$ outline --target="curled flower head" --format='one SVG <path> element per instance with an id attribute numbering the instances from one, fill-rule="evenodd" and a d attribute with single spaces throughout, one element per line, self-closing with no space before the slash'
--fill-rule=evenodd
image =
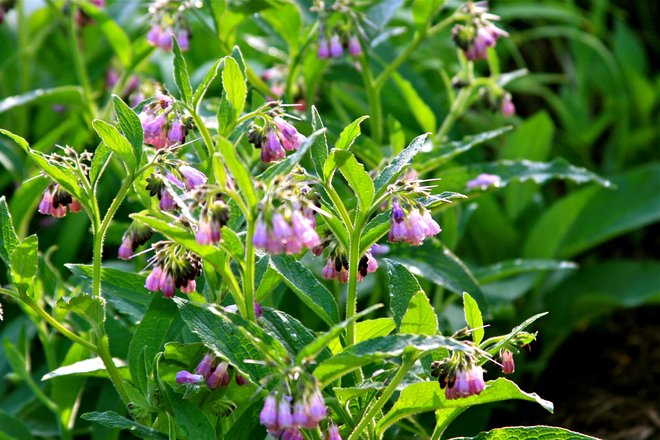
<path id="1" fill-rule="evenodd" d="M 151 260 L 154 265 L 152 272 L 148 275 L 144 286 L 149 290 L 153 292 L 160 290 L 166 298 L 170 298 L 174 296 L 177 288 L 183 293 L 189 293 L 195 290 L 196 286 L 195 278 L 201 273 L 202 267 L 201 258 L 195 254 L 186 250 L 179 245 L 166 241 L 162 241 L 152 245 L 157 252 Z"/>
<path id="2" fill-rule="evenodd" d="M 41 200 L 39 204 L 38 211 L 42 214 L 58 218 L 66 216 L 68 207 L 70 212 L 76 213 L 81 211 L 82 207 L 79 201 L 75 199 L 67 192 L 60 187 L 59 184 L 55 184 L 48 187 L 44 192 Z"/>

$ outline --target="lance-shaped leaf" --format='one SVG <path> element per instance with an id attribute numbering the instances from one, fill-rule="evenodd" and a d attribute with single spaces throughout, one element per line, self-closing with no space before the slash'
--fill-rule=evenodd
<path id="1" fill-rule="evenodd" d="M 13 221 L 6 202 L 6 197 L 2 196 L 0 199 L 0 257 L 5 264 L 7 269 L 10 267 L 10 257 L 14 250 L 20 243 L 20 242 L 13 226 Z"/>
<path id="2" fill-rule="evenodd" d="M 128 173 L 132 175 L 134 173 L 136 166 L 136 159 L 131 145 L 127 139 L 121 135 L 117 128 L 102 120 L 97 119 L 92 122 L 92 126 L 99 136 L 104 144 L 124 163 Z"/>
<path id="3" fill-rule="evenodd" d="M 329 151 L 326 134 L 325 132 L 321 132 L 321 134 L 315 138 L 311 146 L 312 152 L 311 151 L 312 158 L 316 172 L 319 177 L 323 176 L 323 167 L 328 157 Z M 311 110 L 311 120 L 312 130 L 316 132 L 325 128 L 320 116 L 315 106 L 312 105 Z"/>
<path id="4" fill-rule="evenodd" d="M 300 321 L 284 312 L 269 308 L 264 308 L 262 318 L 258 321 L 268 333 L 272 335 L 280 341 L 290 353 L 299 353 L 302 349 L 315 340 L 316 336 L 313 331 L 304 326 Z M 317 357 L 318 361 L 326 359 L 330 356 L 330 351 L 324 350 Z"/>
<path id="5" fill-rule="evenodd" d="M 220 137 L 217 144 L 220 150 L 220 154 L 221 158 L 227 167 L 234 179 L 239 191 L 249 206 L 253 206 L 256 205 L 257 201 L 253 186 L 252 178 L 245 165 L 241 162 L 236 153 L 234 145 L 228 140 L 226 138 Z"/>
<path id="6" fill-rule="evenodd" d="M 550 260 L 540 259 L 516 259 L 514 260 L 505 261 L 482 267 L 473 270 L 473 274 L 478 280 L 480 284 L 490 283 L 521 274 L 532 272 L 563 270 L 573 270 L 579 268 L 576 263 L 569 261 Z"/>
<path id="7" fill-rule="evenodd" d="M 271 265 L 282 277 L 284 281 L 303 302 L 322 319 L 329 325 L 333 325 L 339 322 L 339 316 L 338 307 L 334 297 L 303 264 L 292 257 L 287 255 L 274 255 L 271 259 Z"/>
<path id="8" fill-rule="evenodd" d="M 82 419 L 95 422 L 105 427 L 115 429 L 129 430 L 133 435 L 146 440 L 167 440 L 168 436 L 155 430 L 128 419 L 112 411 L 108 411 L 104 412 L 94 412 L 86 413 L 81 416 Z"/>
<path id="9" fill-rule="evenodd" d="M 207 72 L 205 76 L 197 87 L 193 95 L 192 100 L 193 109 L 197 109 L 212 82 L 214 81 L 217 76 L 219 69 L 224 64 L 224 57 L 215 61 L 211 67 Z"/>
<path id="10" fill-rule="evenodd" d="M 423 292 L 415 276 L 408 271 L 403 265 L 395 261 L 388 259 L 384 259 L 385 264 L 388 277 L 388 287 L 390 298 L 390 309 L 393 315 L 397 328 L 400 327 L 403 318 L 408 308 L 410 301 L 415 294 L 419 292 Z"/>
<path id="11" fill-rule="evenodd" d="M 8 97 L 0 100 L 0 113 L 25 105 L 33 104 L 37 104 L 45 106 L 51 104 L 70 104 L 79 105 L 84 101 L 82 88 L 79 86 L 63 86 L 47 89 L 37 89 L 20 95 Z"/>
<path id="12" fill-rule="evenodd" d="M 342 130 L 333 150 L 349 150 L 355 140 L 361 133 L 360 124 L 364 119 L 368 118 L 368 116 L 362 116 L 351 123 Z M 329 182 L 337 166 L 337 164 L 329 157 L 323 165 L 323 178 Z"/>
<path id="13" fill-rule="evenodd" d="M 426 294 L 422 291 L 418 291 L 411 299 L 400 326 L 399 334 L 412 334 L 433 335 L 438 333 L 438 323 L 436 314 Z"/>
<path id="14" fill-rule="evenodd" d="M 363 165 L 359 163 L 353 154 L 349 151 L 340 150 L 334 149 L 326 162 L 326 167 L 332 169 L 338 168 L 340 172 L 356 195 L 358 199 L 361 211 L 365 214 L 371 207 L 375 192 L 373 182 L 365 170 Z"/>
<path id="15" fill-rule="evenodd" d="M 418 350 L 421 354 L 443 348 L 448 350 L 471 351 L 469 347 L 451 338 L 440 336 L 402 335 L 390 335 L 372 339 L 353 345 L 336 355 L 320 363 L 313 373 L 324 386 L 358 368 L 376 361 L 401 356 L 406 350 Z"/>
<path id="16" fill-rule="evenodd" d="M 487 382 L 486 388 L 478 395 L 452 400 L 445 399 L 445 392 L 440 387 L 437 381 L 421 382 L 410 385 L 402 391 L 397 401 L 390 410 L 377 424 L 377 432 L 381 435 L 394 423 L 402 418 L 418 413 L 439 410 L 449 413 L 456 411 L 460 412 L 474 405 L 513 399 L 532 401 L 539 403 L 542 407 L 551 412 L 553 411 L 553 404 L 534 393 L 527 393 L 521 390 L 515 383 L 504 378 L 499 378 L 494 381 Z"/>
<path id="17" fill-rule="evenodd" d="M 512 329 L 512 331 L 508 334 L 501 340 L 494 345 L 489 347 L 487 351 L 491 354 L 494 355 L 499 352 L 500 349 L 505 346 L 522 331 L 535 321 L 544 316 L 548 314 L 548 312 L 544 312 L 535 315 L 529 318 L 519 325 Z"/>
<path id="18" fill-rule="evenodd" d="M 477 303 L 467 292 L 463 292 L 463 302 L 465 319 L 467 324 L 471 331 L 474 343 L 478 345 L 483 339 L 485 333 L 483 327 L 483 319 Z"/>
<path id="19" fill-rule="evenodd" d="M 174 68 L 174 79 L 180 94 L 181 100 L 188 104 L 191 103 L 193 94 L 187 64 L 181 50 L 176 38 L 172 35 L 172 50 L 174 54 L 173 64 Z"/>
<path id="20" fill-rule="evenodd" d="M 380 174 L 375 178 L 374 183 L 376 194 L 375 198 L 379 198 L 386 190 L 388 184 L 398 177 L 403 169 L 410 164 L 413 158 L 422 148 L 428 137 L 429 133 L 427 133 L 417 137 L 400 153 L 396 156 L 388 166 L 384 168 Z"/>
<path id="21" fill-rule="evenodd" d="M 453 438 L 450 440 L 494 440 L 517 439 L 579 440 L 598 440 L 597 438 L 562 428 L 549 426 L 521 426 L 519 427 L 510 427 L 500 428 L 481 433 L 473 437 L 459 437 Z"/>
<path id="22" fill-rule="evenodd" d="M 132 146 L 136 164 L 140 164 L 142 158 L 143 142 L 143 129 L 139 118 L 135 111 L 124 102 L 121 98 L 114 94 L 112 98 L 115 112 L 117 119 L 117 127 L 120 132 L 129 142 Z"/>
<path id="23" fill-rule="evenodd" d="M 63 366 L 47 373 L 40 379 L 45 381 L 60 377 L 69 376 L 100 377 L 109 377 L 102 359 L 99 356 L 94 358 L 81 360 L 72 364 Z M 126 362 L 118 358 L 112 358 L 114 364 L 118 369 L 123 378 L 129 379 L 129 375 L 125 373 L 127 365 Z"/>

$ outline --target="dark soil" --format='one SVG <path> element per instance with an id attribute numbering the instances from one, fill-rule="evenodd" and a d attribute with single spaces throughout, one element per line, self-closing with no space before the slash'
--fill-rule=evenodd
<path id="1" fill-rule="evenodd" d="M 533 389 L 543 397 L 555 403 L 555 414 L 548 414 L 527 403 L 516 413 L 496 411 L 491 420 L 499 426 L 544 424 L 558 426 L 609 440 L 643 440 L 660 439 L 660 307 L 654 306 L 616 312 L 599 327 L 574 334 L 556 353 Z"/>

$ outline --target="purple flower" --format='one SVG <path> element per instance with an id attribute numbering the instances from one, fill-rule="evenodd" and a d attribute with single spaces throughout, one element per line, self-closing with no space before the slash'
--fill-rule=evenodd
<path id="1" fill-rule="evenodd" d="M 336 34 L 335 34 L 331 36 L 330 45 L 330 56 L 334 58 L 338 58 L 343 56 L 344 50 L 340 40 L 340 37 Z"/>
<path id="2" fill-rule="evenodd" d="M 145 138 L 145 143 L 152 143 L 148 140 L 161 137 L 162 132 L 167 122 L 166 118 L 163 114 L 155 115 L 149 112 L 140 112 L 140 118 Z"/>
<path id="3" fill-rule="evenodd" d="M 304 440 L 304 438 L 301 432 L 296 428 L 290 428 L 286 430 L 285 430 L 281 438 L 283 440 Z"/>
<path id="4" fill-rule="evenodd" d="M 305 246 L 310 249 L 321 244 L 320 238 L 311 221 L 299 211 L 295 211 L 292 216 L 293 236 Z"/>
<path id="5" fill-rule="evenodd" d="M 167 135 L 167 139 L 170 144 L 170 146 L 179 143 L 184 143 L 186 135 L 186 127 L 178 119 L 172 122 Z"/>
<path id="6" fill-rule="evenodd" d="M 333 259 L 329 258 L 327 262 L 322 271 L 322 274 L 324 278 L 329 279 L 333 279 L 337 277 L 338 273 L 335 267 L 335 263 Z"/>
<path id="7" fill-rule="evenodd" d="M 215 355 L 211 353 L 207 353 L 196 367 L 195 372 L 200 375 L 201 375 L 205 378 L 209 377 L 212 371 L 215 364 Z"/>
<path id="8" fill-rule="evenodd" d="M 253 245 L 258 248 L 264 249 L 267 247 L 269 239 L 268 238 L 268 229 L 266 223 L 260 219 L 257 223 L 255 228 L 255 232 L 253 236 Z"/>
<path id="9" fill-rule="evenodd" d="M 176 288 L 174 279 L 172 274 L 167 272 L 163 272 L 160 278 L 159 287 L 163 294 L 166 298 L 170 298 L 174 297 L 175 292 Z"/>
<path id="10" fill-rule="evenodd" d="M 166 28 L 160 33 L 157 46 L 161 48 L 162 50 L 166 51 L 170 51 L 172 48 L 172 29 L 170 28 Z"/>
<path id="11" fill-rule="evenodd" d="M 483 173 L 478 175 L 475 179 L 470 180 L 467 184 L 467 189 L 471 190 L 477 188 L 484 190 L 491 186 L 499 186 L 501 182 L 501 178 L 496 175 Z"/>
<path id="12" fill-rule="evenodd" d="M 317 53 L 317 57 L 320 59 L 326 59 L 330 57 L 330 48 L 326 39 L 322 37 L 319 40 L 319 45 Z"/>
<path id="13" fill-rule="evenodd" d="M 507 93 L 503 98 L 501 104 L 501 111 L 503 116 L 508 118 L 514 116 L 516 112 L 516 109 L 514 104 L 512 101 L 511 95 Z"/>
<path id="14" fill-rule="evenodd" d="M 264 405 L 260 413 L 260 423 L 270 430 L 272 429 L 277 430 L 279 429 L 277 424 L 278 418 L 276 397 L 273 395 L 268 395 L 265 400 Z"/>
<path id="15" fill-rule="evenodd" d="M 502 372 L 505 374 L 512 374 L 515 370 L 515 365 L 512 352 L 505 349 L 500 352 L 500 358 L 502 366 Z"/>
<path id="16" fill-rule="evenodd" d="M 366 255 L 367 257 L 367 271 L 368 273 L 372 273 L 376 271 L 378 267 L 378 264 L 376 260 L 369 251 Z"/>
<path id="17" fill-rule="evenodd" d="M 161 266 L 155 266 L 151 272 L 146 279 L 145 286 L 149 291 L 154 292 L 159 289 L 160 282 L 163 272 Z"/>
<path id="18" fill-rule="evenodd" d="M 182 52 L 183 51 L 188 51 L 190 46 L 189 43 L 189 33 L 187 29 L 182 29 L 178 31 L 176 35 L 177 41 Z"/>
<path id="19" fill-rule="evenodd" d="M 432 217 L 430 211 L 424 210 L 422 216 L 422 220 L 425 224 L 427 228 L 427 236 L 433 236 L 441 232 L 442 230 L 438 224 Z"/>
<path id="20" fill-rule="evenodd" d="M 301 427 L 305 426 L 309 423 L 309 419 L 307 407 L 303 400 L 297 400 L 294 405 L 294 409 L 292 414 L 292 418 L 294 425 Z"/>
<path id="21" fill-rule="evenodd" d="M 467 397 L 480 394 L 485 387 L 485 383 L 483 379 L 483 369 L 478 366 L 474 366 L 468 370 L 458 370 L 453 384 L 445 389 L 445 395 L 446 399 L 450 400 Z"/>
<path id="22" fill-rule="evenodd" d="M 398 223 L 403 222 L 405 219 L 405 214 L 400 205 L 398 201 L 394 201 L 392 205 L 392 220 Z"/>
<path id="23" fill-rule="evenodd" d="M 326 417 L 326 409 L 325 404 L 323 398 L 319 392 L 315 392 L 310 395 L 308 399 L 309 411 L 309 416 L 313 421 L 317 423 L 322 420 Z"/>
<path id="24" fill-rule="evenodd" d="M 274 239 L 280 242 L 286 243 L 286 241 L 290 239 L 293 231 L 291 227 L 282 214 L 277 213 L 273 217 L 272 223 L 273 227 L 273 235 Z"/>
<path id="25" fill-rule="evenodd" d="M 197 374 L 192 374 L 187 371 L 180 371 L 176 373 L 176 382 L 180 384 L 198 384 L 204 382 L 204 376 Z"/>
<path id="26" fill-rule="evenodd" d="M 282 135 L 282 145 L 285 150 L 297 150 L 302 143 L 306 140 L 305 136 L 299 133 L 295 127 L 288 122 L 279 116 L 274 118 L 274 122 L 276 126 L 280 131 Z"/>
<path id="27" fill-rule="evenodd" d="M 290 402 L 286 398 L 282 398 L 278 403 L 277 410 L 277 423 L 280 428 L 288 428 L 293 427 L 293 423 Z"/>
<path id="28" fill-rule="evenodd" d="M 128 260 L 131 258 L 133 250 L 133 241 L 130 236 L 125 236 L 123 239 L 118 251 L 118 258 L 124 260 Z"/>
<path id="29" fill-rule="evenodd" d="M 179 171 L 183 176 L 185 180 L 185 186 L 189 189 L 193 189 L 200 185 L 207 183 L 207 176 L 203 173 L 195 168 L 185 165 L 179 167 Z"/>
<path id="30" fill-rule="evenodd" d="M 196 282 L 193 278 L 192 280 L 188 280 L 186 284 L 185 284 L 179 288 L 182 294 L 183 293 L 188 294 L 194 292 L 196 289 Z"/>
<path id="31" fill-rule="evenodd" d="M 223 361 L 219 363 L 212 373 L 207 377 L 206 382 L 208 388 L 214 390 L 218 388 L 227 386 L 229 384 L 230 378 L 228 374 L 228 363 Z"/>
<path id="32" fill-rule="evenodd" d="M 175 201 L 169 191 L 164 187 L 160 194 L 160 209 L 164 211 L 171 210 L 175 209 L 177 205 Z"/>
<path id="33" fill-rule="evenodd" d="M 362 51 L 362 49 L 359 40 L 356 36 L 352 36 L 349 40 L 348 47 L 348 51 L 351 56 L 357 56 L 361 55 Z"/>
<path id="34" fill-rule="evenodd" d="M 287 155 L 278 137 L 276 132 L 273 130 L 269 130 L 266 137 L 266 141 L 261 150 L 261 160 L 266 163 L 271 162 L 278 161 L 282 159 Z"/>
<path id="35" fill-rule="evenodd" d="M 388 251 L 389 253 L 389 246 L 387 245 L 379 244 L 375 244 L 371 246 L 370 251 L 374 256 L 379 256 L 387 254 Z"/>
<path id="36" fill-rule="evenodd" d="M 324 440 L 342 440 L 341 436 L 340 436 L 338 427 L 333 423 L 329 426 L 327 433 L 324 437 Z"/>
<path id="37" fill-rule="evenodd" d="M 147 34 L 146 38 L 148 43 L 153 46 L 158 46 L 160 38 L 160 35 L 162 32 L 161 28 L 157 25 L 153 24 L 151 28 Z"/>
<path id="38" fill-rule="evenodd" d="M 392 242 L 405 242 L 417 246 L 421 244 L 427 237 L 436 235 L 441 231 L 440 227 L 431 216 L 429 211 L 425 209 L 421 212 L 418 208 L 411 209 L 407 216 L 396 201 L 393 204 L 388 239 Z"/>

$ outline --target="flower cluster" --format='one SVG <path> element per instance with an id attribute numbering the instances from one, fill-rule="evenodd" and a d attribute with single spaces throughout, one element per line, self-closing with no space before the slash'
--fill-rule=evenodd
<path id="1" fill-rule="evenodd" d="M 484 190 L 491 186 L 498 187 L 501 183 L 501 178 L 497 175 L 490 174 L 486 173 L 482 173 L 472 180 L 468 181 L 467 185 L 467 189 L 470 190 L 477 188 Z"/>
<path id="2" fill-rule="evenodd" d="M 345 47 L 351 56 L 359 56 L 362 52 L 362 48 L 359 40 L 357 36 L 353 35 L 347 38 L 341 38 L 338 34 L 333 33 L 329 40 L 324 35 L 319 38 L 317 54 L 319 59 L 338 58 L 342 57 L 344 54 Z"/>
<path id="3" fill-rule="evenodd" d="M 206 245 L 216 243 L 221 240 L 221 229 L 227 222 L 229 218 L 229 210 L 227 204 L 220 198 L 204 205 L 200 212 L 198 228 L 195 234 L 195 239 L 199 244 Z"/>
<path id="4" fill-rule="evenodd" d="M 344 283 L 348 282 L 349 276 L 349 267 L 347 257 L 336 250 L 330 253 L 330 255 L 322 271 L 323 277 L 327 279 L 337 279 L 339 282 Z M 362 281 L 367 274 L 375 272 L 378 268 L 378 264 L 371 251 L 367 251 L 360 259 L 358 267 L 358 281 Z"/>
<path id="5" fill-rule="evenodd" d="M 409 206 L 404 209 L 401 205 L 399 201 L 395 199 L 392 204 L 390 227 L 388 238 L 392 242 L 405 242 L 415 246 L 421 245 L 425 238 L 438 234 L 441 230 L 440 226 L 435 221 L 428 210 L 420 206 Z"/>
<path id="6" fill-rule="evenodd" d="M 153 235 L 153 231 L 148 227 L 139 223 L 134 221 L 125 232 L 122 238 L 122 242 L 118 251 L 118 258 L 124 260 L 128 260 L 132 257 L 133 253 L 137 247 L 142 245 L 148 241 Z"/>
<path id="7" fill-rule="evenodd" d="M 321 394 L 318 390 L 314 389 L 303 393 L 295 399 L 283 394 L 272 394 L 266 397 L 262 411 L 260 413 L 260 421 L 266 428 L 270 434 L 276 437 L 284 434 L 287 430 L 291 430 L 287 436 L 288 438 L 301 428 L 308 429 L 314 429 L 326 417 L 327 413 L 324 400 Z"/>
<path id="8" fill-rule="evenodd" d="M 306 137 L 298 132 L 296 128 L 281 116 L 276 116 L 272 118 L 272 122 L 267 124 L 263 127 L 253 126 L 248 136 L 249 141 L 257 148 L 261 148 L 261 160 L 266 163 L 278 161 L 286 157 L 286 151 L 290 151 L 297 150 L 306 139 Z"/>
<path id="9" fill-rule="evenodd" d="M 205 174 L 193 167 L 186 165 L 181 165 L 177 169 L 173 169 L 173 172 L 166 172 L 164 176 L 161 172 L 154 172 L 147 180 L 147 184 L 146 188 L 152 197 L 157 196 L 160 202 L 160 209 L 164 211 L 176 209 L 177 205 L 172 193 L 175 187 L 183 191 L 192 190 L 206 183 L 207 179 Z"/>
<path id="10" fill-rule="evenodd" d="M 82 207 L 79 201 L 73 198 L 69 193 L 64 190 L 57 184 L 50 185 L 44 192 L 38 209 L 41 214 L 48 215 L 58 218 L 66 217 L 67 207 L 71 213 L 77 213 L 81 211 Z"/>
<path id="11" fill-rule="evenodd" d="M 182 248 L 180 245 L 176 245 L 170 242 L 163 241 L 154 244 L 154 248 L 157 252 L 152 258 L 154 267 L 146 279 L 145 286 L 149 291 L 155 292 L 161 290 L 164 296 L 168 298 L 173 297 L 177 288 L 183 293 L 190 293 L 196 290 L 196 277 L 201 274 L 202 266 L 201 258 L 195 254 Z"/>
<path id="12" fill-rule="evenodd" d="M 212 390 L 228 386 L 231 380 L 229 373 L 230 366 L 227 362 L 223 361 L 218 362 L 218 359 L 211 353 L 207 353 L 196 367 L 195 373 L 191 373 L 185 370 L 177 372 L 175 379 L 178 384 L 200 384 L 205 382 L 207 387 Z M 246 382 L 245 378 L 239 374 L 235 373 L 236 385 L 243 386 Z"/>
<path id="13" fill-rule="evenodd" d="M 469 2 L 464 7 L 464 13 L 469 19 L 465 25 L 458 24 L 452 30 L 452 35 L 455 43 L 463 52 L 466 58 L 473 61 L 487 59 L 487 48 L 494 47 L 498 39 L 508 35 L 508 33 L 494 25 L 490 20 L 499 20 L 499 17 L 488 12 L 487 2 L 479 2 L 475 3 Z"/>
<path id="14" fill-rule="evenodd" d="M 484 369 L 480 366 L 476 365 L 470 356 L 459 356 L 456 355 L 442 361 L 436 361 L 431 364 L 432 376 L 437 378 L 441 388 L 445 389 L 445 399 L 452 400 L 480 394 L 485 388 L 485 383 L 483 377 Z"/>
<path id="15" fill-rule="evenodd" d="M 144 143 L 152 146 L 157 149 L 165 148 L 184 143 L 191 124 L 187 117 L 181 115 L 174 107 L 172 98 L 166 94 L 162 93 L 157 93 L 155 100 L 144 107 L 140 113 L 139 116 L 144 134 Z"/>
<path id="16" fill-rule="evenodd" d="M 148 43 L 165 51 L 172 50 L 173 42 L 172 35 L 175 36 L 181 50 L 186 52 L 190 46 L 189 40 L 191 36 L 190 27 L 185 17 L 184 12 L 191 7 L 201 7 L 200 2 L 167 0 L 157 0 L 150 6 L 149 11 L 152 15 L 152 24 L 146 38 Z"/>

